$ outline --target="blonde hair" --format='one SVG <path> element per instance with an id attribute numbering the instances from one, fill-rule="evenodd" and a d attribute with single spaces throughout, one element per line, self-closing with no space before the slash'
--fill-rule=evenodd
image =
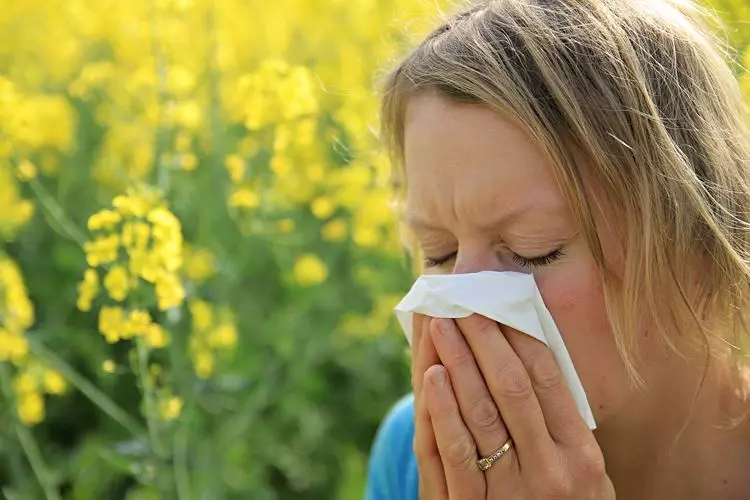
<path id="1" fill-rule="evenodd" d="M 743 319 L 750 295 L 750 151 L 744 101 L 728 60 L 729 52 L 715 34 L 715 19 L 689 1 L 667 0 L 496 0 L 479 2 L 450 17 L 414 49 L 386 76 L 382 106 L 382 133 L 396 163 L 403 164 L 405 110 L 412 96 L 432 92 L 452 101 L 482 105 L 508 116 L 522 126 L 547 156 L 601 271 L 608 309 L 618 348 L 631 374 L 637 379 L 636 334 L 646 321 L 658 331 L 700 332 L 700 335 L 663 335 L 673 349 L 679 340 L 698 341 L 712 353 L 714 345 L 739 345 L 747 334 Z M 616 274 L 607 266 L 594 223 L 591 206 L 600 200 L 587 194 L 583 169 L 618 214 L 616 228 L 622 243 L 624 270 Z M 397 179 L 402 190 L 405 177 L 401 167 Z"/>

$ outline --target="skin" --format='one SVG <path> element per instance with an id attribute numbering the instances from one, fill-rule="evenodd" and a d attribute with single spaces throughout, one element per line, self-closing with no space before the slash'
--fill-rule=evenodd
<path id="1" fill-rule="evenodd" d="M 684 357 L 672 354 L 647 327 L 639 334 L 639 372 L 647 384 L 645 391 L 632 386 L 619 356 L 605 308 L 600 272 L 542 153 L 519 127 L 499 114 L 478 106 L 453 103 L 431 93 L 413 98 L 407 109 L 405 132 L 405 159 L 407 180 L 407 220 L 423 248 L 429 273 L 469 273 L 485 270 L 533 272 L 542 295 L 563 336 L 591 404 L 599 428 L 592 433 L 580 417 L 550 352 L 542 343 L 478 315 L 456 321 L 415 315 L 412 374 L 415 397 L 415 449 L 420 471 L 420 496 L 424 499 L 545 499 L 554 498 L 599 499 L 622 498 L 746 498 L 750 493 L 746 470 L 750 460 L 750 432 L 745 422 L 726 429 L 727 420 L 748 410 L 742 377 L 720 358 L 708 363 L 701 353 Z M 602 212 L 594 214 L 606 260 L 618 271 L 620 247 L 609 229 L 613 211 L 599 198 Z M 476 460 L 500 448 L 510 435 L 514 447 L 485 473 L 477 469 Z M 696 392 L 705 374 L 697 401 Z"/>

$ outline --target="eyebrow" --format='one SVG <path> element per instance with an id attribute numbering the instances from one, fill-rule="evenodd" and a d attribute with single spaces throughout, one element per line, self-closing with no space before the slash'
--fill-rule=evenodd
<path id="1" fill-rule="evenodd" d="M 500 228 L 505 227 L 516 221 L 524 215 L 534 209 L 539 207 L 533 205 L 523 205 L 512 210 L 495 219 L 491 223 L 482 225 L 482 229 L 489 230 L 496 230 Z M 439 231 L 444 229 L 432 223 L 420 213 L 407 210 L 404 216 L 404 220 L 408 226 L 415 230 L 432 231 Z M 546 214 L 551 214 L 556 212 L 559 207 L 544 207 L 543 212 Z"/>

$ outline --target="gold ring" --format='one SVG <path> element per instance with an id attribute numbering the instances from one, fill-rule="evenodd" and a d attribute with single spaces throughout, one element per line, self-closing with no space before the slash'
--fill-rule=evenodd
<path id="1" fill-rule="evenodd" d="M 499 449 L 490 455 L 477 461 L 477 464 L 481 471 L 485 471 L 492 467 L 493 464 L 507 453 L 512 448 L 513 444 L 512 438 L 509 438 Z"/>

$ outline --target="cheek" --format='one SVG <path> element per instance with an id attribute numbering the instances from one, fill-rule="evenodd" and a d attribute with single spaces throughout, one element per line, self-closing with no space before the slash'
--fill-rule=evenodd
<path id="1" fill-rule="evenodd" d="M 596 418 L 600 419 L 619 405 L 618 401 L 624 398 L 629 382 L 616 346 L 610 324 L 607 315 L 599 271 L 593 261 L 580 265 L 568 265 L 537 279 L 541 294 L 561 333 L 577 372 L 583 384 Z"/>

